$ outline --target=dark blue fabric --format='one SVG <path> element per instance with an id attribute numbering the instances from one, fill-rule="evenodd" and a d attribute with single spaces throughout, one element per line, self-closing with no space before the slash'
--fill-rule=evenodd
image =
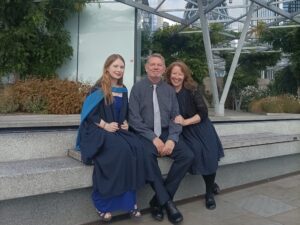
<path id="1" fill-rule="evenodd" d="M 80 127 L 82 123 L 86 118 L 88 115 L 96 106 L 98 104 L 102 101 L 103 97 L 104 97 L 103 92 L 100 88 L 96 88 L 98 89 L 93 90 L 90 95 L 87 96 L 83 104 L 81 112 L 81 118 L 77 136 L 76 141 L 75 149 L 79 151 L 80 151 L 80 137 L 79 133 Z M 119 88 L 120 87 L 112 87 L 112 91 L 118 93 L 127 93 L 127 89 L 123 87 Z"/>
<path id="2" fill-rule="evenodd" d="M 129 191 L 114 197 L 102 197 L 100 193 L 96 190 L 94 190 L 92 194 L 92 198 L 94 205 L 98 211 L 103 212 L 110 212 L 120 210 L 125 211 L 129 211 L 134 209 L 134 206 L 136 202 L 136 192 L 134 191 Z M 114 96 L 114 101 L 113 105 L 114 109 L 114 116 L 118 122 L 119 120 L 122 104 L 122 97 Z"/>
<path id="3" fill-rule="evenodd" d="M 106 123 L 116 122 L 120 125 L 127 119 L 128 105 L 128 97 L 127 92 L 123 92 L 122 97 L 114 97 L 113 104 L 107 104 L 102 100 L 90 111 L 82 123 L 79 129 L 80 141 L 80 149 L 83 163 L 92 161 L 94 165 L 93 176 L 93 200 L 95 205 L 99 211 L 131 210 L 135 202 L 135 191 L 143 186 L 149 180 L 149 176 L 145 173 L 150 169 L 146 169 L 147 163 L 144 156 L 142 145 L 134 134 L 126 130 L 120 129 L 115 132 L 109 132 L 97 126 L 102 118 Z"/>
<path id="4" fill-rule="evenodd" d="M 108 197 L 106 198 L 101 196 L 98 191 L 94 190 L 92 194 L 92 199 L 95 207 L 98 211 L 99 212 L 108 212 L 121 211 L 125 211 L 129 212 L 129 211 L 134 209 L 134 205 L 136 204 L 136 191 L 129 191 L 114 197 Z"/>
<path id="5" fill-rule="evenodd" d="M 200 94 L 199 93 L 196 95 L 187 89 L 183 88 L 177 94 L 178 101 L 180 108 L 180 113 L 185 119 L 189 118 L 193 116 L 197 113 L 202 115 L 200 123 L 195 124 L 183 127 L 182 135 L 185 141 L 194 153 L 195 157 L 189 173 L 198 174 L 207 175 L 215 173 L 218 167 L 218 162 L 220 158 L 224 156 L 224 151 L 221 142 L 215 129 L 211 121 L 207 116 L 207 108 Z M 197 97 L 195 100 L 195 95 Z"/>
<path id="6" fill-rule="evenodd" d="M 121 111 L 122 103 L 122 97 L 115 96 L 114 99 L 114 110 L 115 108 L 114 113 L 114 115 L 117 121 L 121 120 L 120 119 L 119 116 Z"/>
<path id="7" fill-rule="evenodd" d="M 81 112 L 81 118 L 77 136 L 76 141 L 75 149 L 79 151 L 80 151 L 80 137 L 79 132 L 81 124 L 86 118 L 87 116 L 104 97 L 102 90 L 98 89 L 97 88 L 94 92 L 87 96 L 83 104 Z"/>

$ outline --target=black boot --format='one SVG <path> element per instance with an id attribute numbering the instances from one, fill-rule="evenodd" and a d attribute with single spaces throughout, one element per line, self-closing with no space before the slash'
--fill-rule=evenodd
<path id="1" fill-rule="evenodd" d="M 216 203 L 214 197 L 214 195 L 212 194 L 206 194 L 205 197 L 205 205 L 207 209 L 212 210 L 216 208 Z"/>
<path id="2" fill-rule="evenodd" d="M 174 224 L 181 223 L 179 222 L 183 221 L 183 217 L 179 210 L 176 207 L 172 200 L 170 200 L 164 205 L 168 216 L 169 221 Z"/>
<path id="3" fill-rule="evenodd" d="M 164 217 L 163 209 L 161 205 L 158 202 L 155 196 L 154 196 L 149 203 L 150 205 L 151 210 L 151 214 L 153 218 L 159 221 L 162 221 Z"/>
<path id="4" fill-rule="evenodd" d="M 220 188 L 217 183 L 214 183 L 213 188 L 213 193 L 216 195 L 220 193 L 221 192 Z"/>

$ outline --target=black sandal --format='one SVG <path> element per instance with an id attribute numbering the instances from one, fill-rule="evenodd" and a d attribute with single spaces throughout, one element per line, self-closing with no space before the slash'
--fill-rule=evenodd
<path id="1" fill-rule="evenodd" d="M 133 210 L 130 211 L 129 214 L 130 212 L 130 217 L 136 219 L 142 218 L 141 217 L 142 215 L 140 211 L 137 207 L 137 205 L 135 205 Z"/>

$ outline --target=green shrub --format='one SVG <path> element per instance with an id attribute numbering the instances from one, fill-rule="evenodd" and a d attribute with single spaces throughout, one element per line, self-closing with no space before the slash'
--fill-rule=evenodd
<path id="1" fill-rule="evenodd" d="M 293 96 L 289 95 L 287 98 L 289 99 L 286 101 L 284 101 L 283 107 L 283 111 L 286 113 L 300 113 L 300 101 L 296 98 Z"/>
<path id="2" fill-rule="evenodd" d="M 283 108 L 282 101 L 278 99 L 274 99 L 274 97 L 270 98 L 268 98 L 267 101 L 263 101 L 261 106 L 263 111 L 269 113 L 283 113 Z"/>
<path id="3" fill-rule="evenodd" d="M 268 97 L 257 100 L 252 101 L 249 107 L 249 111 L 256 113 L 300 113 L 300 101 L 295 97 L 291 95 L 281 95 L 283 96 L 278 96 Z"/>
<path id="4" fill-rule="evenodd" d="M 82 104 L 91 86 L 78 82 L 55 79 L 29 79 L 24 81 L 19 81 L 15 84 L 5 88 L 3 92 L 0 95 L 0 113 L 23 112 L 29 113 L 70 114 L 80 113 Z"/>
<path id="5" fill-rule="evenodd" d="M 29 98 L 23 103 L 24 111 L 31 113 L 42 113 L 46 114 L 47 112 L 47 103 L 45 99 L 41 96 L 33 96 Z"/>
<path id="6" fill-rule="evenodd" d="M 250 103 L 256 99 L 260 99 L 268 96 L 269 94 L 269 90 L 267 89 L 261 89 L 254 86 L 246 86 L 241 90 L 240 94 L 242 98 L 242 100 L 241 109 L 246 110 L 248 110 L 249 106 Z"/>
<path id="7" fill-rule="evenodd" d="M 12 91 L 7 90 L 3 90 L 0 95 L 0 113 L 7 114 L 5 113 L 10 113 L 18 111 L 19 107 L 19 105 L 14 98 L 11 92 Z"/>

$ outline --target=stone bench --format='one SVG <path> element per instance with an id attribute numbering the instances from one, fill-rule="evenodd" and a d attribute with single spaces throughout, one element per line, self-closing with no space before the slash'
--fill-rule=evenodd
<path id="1" fill-rule="evenodd" d="M 224 148 L 225 153 L 225 157 L 220 160 L 220 165 L 224 165 L 249 161 L 291 154 L 300 153 L 300 149 L 296 146 L 300 146 L 300 142 L 296 142 L 300 140 L 299 135 L 288 135 L 272 133 L 268 132 L 263 133 L 234 135 L 220 136 L 221 141 Z M 159 163 L 163 174 L 167 173 L 168 169 L 169 169 L 171 160 L 168 158 L 160 158 Z M 71 148 L 68 152 L 68 156 L 77 160 L 81 162 L 81 153 L 78 151 Z M 295 142 L 295 147 L 289 146 L 291 142 Z M 283 148 L 286 144 L 288 147 Z M 270 149 L 270 145 L 272 146 Z"/>
<path id="2" fill-rule="evenodd" d="M 1 222 L 6 225 L 25 224 L 65 225 L 86 224 L 98 220 L 98 216 L 92 204 L 90 196 L 91 192 L 93 166 L 87 166 L 80 162 L 80 153 L 73 150 L 66 150 L 73 148 L 77 132 L 75 124 L 70 123 L 71 127 L 60 129 L 59 124 L 63 125 L 64 117 L 60 118 L 61 122 L 55 120 L 53 124 L 45 123 L 42 127 L 37 123 L 38 129 L 31 129 L 31 122 L 23 126 L 30 128 L 23 128 L 17 131 L 13 128 L 6 129 L 8 125 L 6 116 L 2 124 L 0 119 L 0 128 L 3 127 L 0 137 L 0 217 L 5 220 Z M 286 175 L 300 171 L 300 143 L 299 139 L 300 129 L 300 117 L 292 120 L 272 120 L 260 121 L 256 120 L 259 116 L 255 116 L 255 120 L 247 121 L 243 120 L 226 121 L 231 119 L 225 118 L 214 124 L 225 149 L 225 156 L 220 162 L 220 166 L 217 173 L 217 181 L 222 190 L 260 181 L 274 177 Z M 187 174 L 183 180 L 175 196 L 175 201 L 202 195 L 206 189 L 201 176 L 194 176 Z M 148 185 L 138 191 L 138 203 L 141 209 L 148 208 L 148 202 L 154 193 Z M 168 172 L 171 162 L 169 158 L 160 158 L 159 162 L 163 175 Z M 15 122 L 14 116 L 12 119 L 11 125 Z M 47 125 L 54 125 L 51 130 Z M 21 121 L 25 119 L 16 118 Z"/>
<path id="3" fill-rule="evenodd" d="M 81 157 L 80 152 L 73 150 L 68 150 L 68 156 L 56 157 L 51 157 L 39 159 L 23 160 L 13 162 L 2 162 L 0 165 L 0 200 L 10 199 L 49 193 L 59 192 L 77 189 L 91 187 L 92 183 L 92 166 L 86 166 L 81 162 Z M 225 150 L 225 157 L 221 159 L 220 166 L 224 166 L 232 164 L 243 163 L 250 161 L 295 154 L 300 153 L 300 143 L 298 135 L 283 135 L 271 133 L 259 133 L 255 134 L 249 134 L 222 136 L 220 138 Z M 159 158 L 159 164 L 163 174 L 167 173 L 171 163 L 171 159 L 167 158 Z"/>

